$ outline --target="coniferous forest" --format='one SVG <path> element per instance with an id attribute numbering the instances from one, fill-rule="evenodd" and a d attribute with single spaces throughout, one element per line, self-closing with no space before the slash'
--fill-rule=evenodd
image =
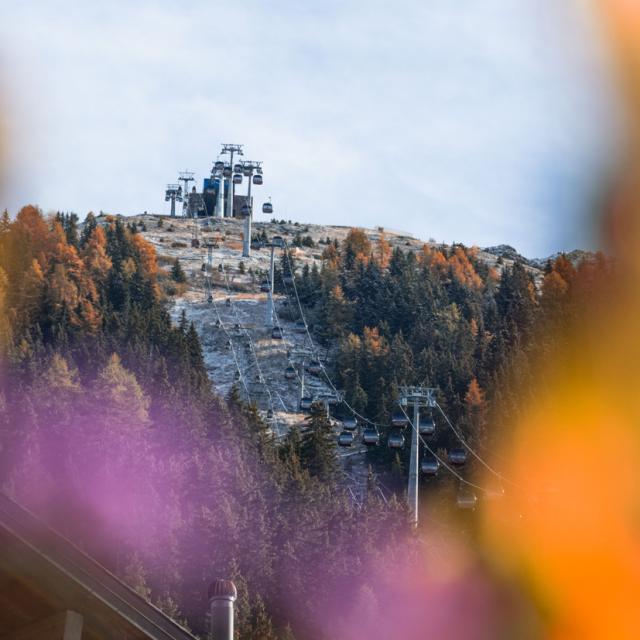
<path id="1" fill-rule="evenodd" d="M 611 278 L 612 265 L 601 252 L 583 259 L 575 266 L 564 254 L 546 263 L 542 280 L 537 282 L 531 269 L 518 260 L 507 266 L 500 257 L 495 268 L 478 259 L 477 248 L 424 245 L 422 252 L 392 250 L 383 235 L 373 245 L 361 230 L 351 230 L 342 246 L 331 242 L 324 251 L 322 267 L 297 269 L 293 255 L 282 256 L 281 273 L 298 272 L 296 292 L 282 284 L 279 291 L 300 299 L 315 336 L 330 348 L 332 373 L 351 407 L 377 424 L 390 425 L 392 413 L 396 412 L 400 385 L 425 385 L 437 388 L 437 402 L 470 444 L 491 458 L 490 450 L 498 448 L 506 426 L 519 419 L 526 405 L 545 389 L 546 380 L 536 375 L 537 365 L 558 349 L 580 319 L 582 309 Z M 406 470 L 409 454 L 408 447 L 400 454 L 378 447 L 369 453 L 372 464 L 381 474 L 393 467 Z M 442 429 L 431 442 L 433 449 L 445 450 L 460 444 L 451 429 Z M 433 418 L 443 421 L 436 411 Z"/>
<path id="2" fill-rule="evenodd" d="M 204 634 L 207 585 L 213 575 L 229 577 L 239 588 L 237 631 L 240 638 L 340 638 L 357 610 L 380 605 L 389 571 L 400 574 L 419 555 L 419 543 L 409 525 L 403 494 L 409 452 L 395 453 L 382 446 L 369 452 L 369 490 L 364 504 L 355 505 L 341 486 L 333 434 L 322 411 L 315 411 L 281 443 L 275 443 L 255 407 L 243 404 L 234 390 L 225 399 L 215 394 L 206 372 L 198 333 L 184 316 L 175 326 L 169 317 L 166 280 L 185 277 L 176 264 L 170 273 L 159 268 L 153 247 L 134 228 L 115 218 L 100 226 L 90 213 L 81 228 L 74 213 L 48 217 L 29 205 L 13 221 L 5 214 L 0 223 L 0 481 L 2 488 L 130 584 L 144 596 L 198 634 Z M 613 265 L 600 254 L 574 265 L 563 255 L 549 262 L 537 283 L 527 266 L 520 262 L 493 268 L 480 260 L 474 248 L 425 245 L 421 253 L 391 249 L 383 237 L 373 245 L 362 232 L 354 229 L 343 243 L 328 243 L 320 267 L 296 267 L 293 255 L 284 255 L 279 271 L 296 273 L 297 292 L 315 338 L 328 349 L 328 367 L 352 407 L 379 424 L 389 424 L 401 384 L 427 384 L 437 388 L 438 402 L 473 447 L 489 452 L 498 447 L 525 400 L 532 399 L 546 381 L 536 375 L 536 364 L 555 351 L 580 314 L 583 301 L 607 280 Z M 438 450 L 456 446 L 451 430 L 441 429 L 433 443 Z M 397 495 L 386 501 L 375 489 L 379 478 L 391 485 Z M 281 294 L 295 295 L 276 277 Z"/>

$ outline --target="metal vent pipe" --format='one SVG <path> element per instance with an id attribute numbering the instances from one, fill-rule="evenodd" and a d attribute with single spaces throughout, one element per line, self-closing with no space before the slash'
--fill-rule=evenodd
<path id="1" fill-rule="evenodd" d="M 233 582 L 222 579 L 218 579 L 211 583 L 208 590 L 210 613 L 210 631 L 212 640 L 233 640 L 234 636 L 234 603 L 237 598 L 237 590 Z"/>

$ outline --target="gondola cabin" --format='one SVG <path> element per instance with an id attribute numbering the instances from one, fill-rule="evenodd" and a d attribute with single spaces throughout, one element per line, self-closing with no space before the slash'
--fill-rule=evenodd
<path id="1" fill-rule="evenodd" d="M 419 434 L 423 436 L 430 436 L 434 434 L 435 430 L 435 423 L 432 417 L 428 417 L 422 418 L 422 416 L 419 421 Z"/>
<path id="2" fill-rule="evenodd" d="M 434 457 L 426 457 L 422 459 L 420 467 L 422 474 L 426 476 L 433 476 L 437 475 L 440 466 L 438 460 Z"/>
<path id="3" fill-rule="evenodd" d="M 322 371 L 321 363 L 317 360 L 311 360 L 306 368 L 307 372 L 315 376 L 319 376 Z"/>
<path id="4" fill-rule="evenodd" d="M 467 460 L 467 451 L 462 448 L 455 448 L 448 451 L 448 459 L 451 464 L 457 466 L 461 466 L 465 464 Z"/>
<path id="5" fill-rule="evenodd" d="M 308 396 L 304 396 L 306 397 L 302 397 L 299 404 L 300 410 L 305 411 L 309 411 L 311 408 L 313 404 L 313 398 Z"/>
<path id="6" fill-rule="evenodd" d="M 456 504 L 459 509 L 467 510 L 471 510 L 475 509 L 477 502 L 477 497 L 474 493 L 470 491 L 465 489 L 461 489 L 457 495 Z"/>
<path id="7" fill-rule="evenodd" d="M 367 446 L 378 446 L 380 438 L 377 429 L 374 427 L 368 427 L 364 429 L 362 437 L 362 442 Z"/>
<path id="8" fill-rule="evenodd" d="M 404 427 L 408 424 L 409 420 L 407 416 L 402 412 L 398 412 L 393 415 L 391 420 L 392 426 L 399 428 Z"/>
<path id="9" fill-rule="evenodd" d="M 402 449 L 405 443 L 405 439 L 403 434 L 398 432 L 392 432 L 388 437 L 387 445 L 391 449 Z"/>
<path id="10" fill-rule="evenodd" d="M 355 431 L 357 428 L 357 420 L 354 416 L 349 416 L 342 419 L 343 428 L 348 431 Z"/>
<path id="11" fill-rule="evenodd" d="M 316 396 L 316 401 L 324 405 L 334 406 L 339 403 L 339 399 L 337 395 L 333 393 L 321 393 Z"/>

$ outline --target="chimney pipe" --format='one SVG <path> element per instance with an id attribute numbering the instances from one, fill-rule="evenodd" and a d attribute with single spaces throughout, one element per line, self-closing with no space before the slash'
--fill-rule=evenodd
<path id="1" fill-rule="evenodd" d="M 237 598 L 237 590 L 233 582 L 222 579 L 218 579 L 211 583 L 208 590 L 210 613 L 210 631 L 212 640 L 233 640 L 234 636 L 234 603 Z"/>

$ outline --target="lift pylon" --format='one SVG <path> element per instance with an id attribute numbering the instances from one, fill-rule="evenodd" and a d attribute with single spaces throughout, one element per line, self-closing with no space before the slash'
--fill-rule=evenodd
<path id="1" fill-rule="evenodd" d="M 418 463 L 419 453 L 419 436 L 420 408 L 433 408 L 436 403 L 435 397 L 436 389 L 424 387 L 406 386 L 401 388 L 399 403 L 403 409 L 413 406 L 413 415 L 411 435 L 411 443 L 410 464 L 407 497 L 408 505 L 411 512 L 411 519 L 413 526 L 418 526 L 418 497 L 419 467 Z"/>
<path id="2" fill-rule="evenodd" d="M 234 162 L 234 155 L 243 155 L 243 144 L 224 143 L 222 146 L 221 155 L 229 154 L 230 156 L 229 166 L 231 167 L 231 171 L 227 179 L 228 184 L 226 217 L 230 218 L 233 217 L 234 184 L 232 178 Z"/>

